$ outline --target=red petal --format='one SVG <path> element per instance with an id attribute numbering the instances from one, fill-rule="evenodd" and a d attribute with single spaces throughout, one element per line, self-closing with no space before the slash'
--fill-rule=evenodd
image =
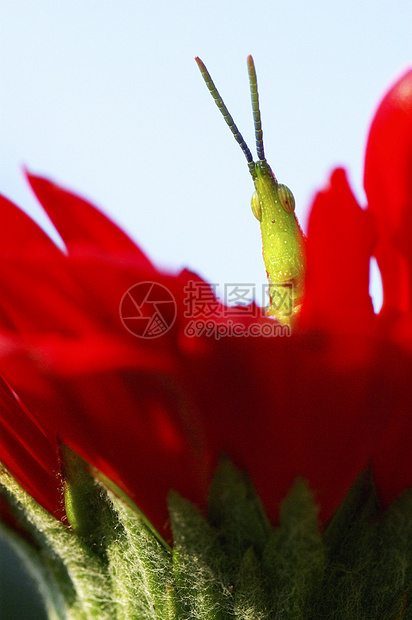
<path id="1" fill-rule="evenodd" d="M 4 196 L 0 195 L 0 251 L 1 255 L 14 255 L 22 253 L 26 256 L 40 256 L 44 255 L 50 258 L 58 256 L 60 252 L 58 248 L 34 221 L 26 215 L 23 211 Z"/>
<path id="2" fill-rule="evenodd" d="M 34 419 L 29 416 L 22 404 L 18 402 L 1 377 L 0 378 L 0 424 L 3 431 L 7 431 L 17 439 L 21 443 L 36 462 L 43 467 L 46 471 L 51 472 L 56 466 L 56 456 L 52 454 L 49 444 L 44 434 Z"/>
<path id="3" fill-rule="evenodd" d="M 336 332 L 347 331 L 358 331 L 363 333 L 370 327 L 373 316 L 373 310 L 369 292 L 369 264 L 374 238 L 371 217 L 360 208 L 352 193 L 343 170 L 337 168 L 331 176 L 329 187 L 316 196 L 311 212 L 308 229 L 306 291 L 299 325 L 306 327 L 320 328 Z"/>
<path id="4" fill-rule="evenodd" d="M 182 394 L 177 379 L 170 375 L 147 371 L 120 372 L 112 370 L 96 374 L 83 373 L 76 377 L 50 379 L 54 397 L 37 396 L 32 393 L 23 393 L 26 403 L 39 413 L 45 426 L 89 462 L 111 478 L 130 495 L 155 526 L 162 530 L 167 520 L 167 495 L 171 488 L 176 489 L 196 503 L 204 507 L 206 495 L 206 471 L 208 461 L 203 443 L 201 427 L 193 409 Z"/>
<path id="5" fill-rule="evenodd" d="M 377 444 L 372 461 L 372 467 L 379 494 L 385 505 L 389 505 L 403 490 L 412 487 L 412 460 L 411 456 L 412 436 L 411 405 L 412 400 L 411 393 L 412 360 L 411 356 L 396 348 L 390 353 L 386 352 L 386 361 L 388 365 L 387 374 L 393 377 L 390 396 L 393 402 L 393 412 L 381 441 Z M 385 390 L 381 389 L 379 393 L 380 397 Z"/>
<path id="6" fill-rule="evenodd" d="M 99 250 L 109 254 L 120 255 L 126 255 L 131 254 L 140 268 L 153 271 L 153 267 L 148 259 L 126 234 L 90 203 L 47 180 L 27 173 L 27 177 L 35 194 L 55 225 L 70 252 L 86 248 L 89 252 Z"/>
<path id="7" fill-rule="evenodd" d="M 0 425 L 0 456 L 2 464 L 24 489 L 39 503 L 47 510 L 57 518 L 60 519 L 64 516 L 64 512 L 62 508 L 62 489 L 57 472 L 53 475 L 52 473 L 46 472 L 28 452 L 15 435 L 9 433 L 8 429 L 2 429 Z"/>
<path id="8" fill-rule="evenodd" d="M 0 272 L 0 323 L 2 327 L 11 331 L 25 332 L 32 331 L 49 331 L 56 329 L 67 331 L 86 329 L 90 330 L 92 326 L 91 320 L 81 311 L 82 301 L 81 291 L 70 276 L 66 257 L 34 222 L 7 198 L 0 196 L 0 216 L 2 224 L 0 228 L 0 256 L 3 260 Z"/>
<path id="9" fill-rule="evenodd" d="M 29 260 L 26 255 L 21 257 L 17 256 L 8 257 L 1 267 L 0 272 L 0 307 L 2 327 L 26 335 L 32 333 L 49 333 L 53 331 L 59 331 L 64 334 L 95 330 L 92 316 L 85 312 L 86 301 L 83 294 L 68 272 L 66 263 L 67 259 L 60 253 L 53 258 L 33 255 Z"/>
<path id="10" fill-rule="evenodd" d="M 61 509 L 61 490 L 58 478 L 59 465 L 56 446 L 54 449 L 34 419 L 22 404 L 16 398 L 0 376 L 0 458 L 2 463 L 8 470 L 32 496 L 48 510 L 59 518 L 62 516 Z"/>
<path id="11" fill-rule="evenodd" d="M 369 203 L 369 209 L 376 219 L 378 235 L 378 245 L 375 252 L 381 272 L 384 296 L 383 313 L 395 313 L 412 311 L 412 127 L 412 71 L 409 71 L 393 86 L 381 103 L 371 126 L 366 150 L 364 184 Z"/>
<path id="12" fill-rule="evenodd" d="M 321 520 L 329 519 L 360 472 L 368 465 L 376 442 L 380 438 L 388 418 L 396 408 L 391 391 L 380 392 L 386 369 L 379 356 L 376 360 L 368 338 L 364 343 L 359 335 L 341 337 L 352 350 L 369 346 L 369 359 L 366 365 L 347 369 L 334 368 L 331 362 L 331 347 L 328 340 L 309 335 L 289 338 L 220 339 L 209 359 L 187 359 L 186 370 L 192 398 L 201 410 L 209 447 L 216 460 L 223 451 L 239 466 L 248 471 L 273 522 L 277 522 L 279 506 L 297 475 L 308 480 L 321 506 Z"/>

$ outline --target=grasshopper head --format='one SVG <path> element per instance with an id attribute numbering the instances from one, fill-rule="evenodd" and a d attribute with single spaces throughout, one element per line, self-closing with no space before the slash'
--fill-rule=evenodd
<path id="1" fill-rule="evenodd" d="M 295 209 L 295 199 L 290 189 L 285 185 L 279 184 L 272 170 L 266 160 L 253 163 L 253 167 L 249 166 L 250 171 L 255 185 L 255 190 L 252 196 L 251 204 L 253 213 L 258 220 L 262 222 L 262 201 L 268 196 L 274 197 L 274 200 L 278 200 L 281 206 L 289 213 L 293 213 Z"/>

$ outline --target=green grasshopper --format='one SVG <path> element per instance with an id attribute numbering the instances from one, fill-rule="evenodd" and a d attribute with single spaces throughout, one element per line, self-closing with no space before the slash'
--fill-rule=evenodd
<path id="1" fill-rule="evenodd" d="M 255 188 L 252 198 L 252 211 L 256 218 L 260 221 L 264 259 L 269 285 L 270 306 L 267 310 L 267 314 L 276 318 L 283 323 L 289 324 L 292 318 L 299 310 L 303 295 L 305 264 L 304 249 L 305 237 L 300 227 L 295 214 L 295 201 L 291 190 L 278 182 L 265 157 L 257 85 L 256 73 L 252 56 L 247 59 L 258 161 L 254 162 L 251 152 L 233 120 L 203 62 L 197 56 L 196 61 L 206 84 L 225 120 L 246 157 Z"/>

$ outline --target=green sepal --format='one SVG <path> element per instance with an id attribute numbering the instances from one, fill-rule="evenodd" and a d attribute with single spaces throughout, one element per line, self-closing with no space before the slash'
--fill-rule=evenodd
<path id="1" fill-rule="evenodd" d="M 236 579 L 233 592 L 233 603 L 234 617 L 240 620 L 268 620 L 273 617 L 271 611 L 272 607 L 272 603 L 261 564 L 256 556 L 254 550 L 251 546 L 245 553 L 242 560 Z"/>
<path id="2" fill-rule="evenodd" d="M 359 619 L 370 618 L 400 619 L 412 618 L 412 494 L 410 490 L 399 496 L 385 512 L 381 508 L 370 472 L 366 471 L 358 479 L 339 508 L 324 535 L 324 543 L 328 561 L 323 586 L 315 608 L 319 618 L 329 618 L 334 613 L 340 613 L 335 617 Z"/>
<path id="3" fill-rule="evenodd" d="M 111 537 L 106 549 L 110 576 L 112 580 L 112 596 L 117 602 L 117 620 L 137 619 L 172 620 L 177 617 L 175 613 L 175 599 L 171 553 L 160 543 L 158 538 L 130 505 L 118 497 L 108 489 L 105 490 L 117 519 L 115 527 L 116 536 Z"/>
<path id="4" fill-rule="evenodd" d="M 174 542 L 173 551 L 173 562 L 175 585 L 179 596 L 178 603 L 179 620 L 190 620 L 194 618 L 203 618 L 213 620 L 223 620 L 230 617 L 228 601 L 231 602 L 230 582 L 225 581 L 225 576 L 230 573 L 228 560 L 219 543 L 216 530 L 211 526 L 197 508 L 174 492 L 170 492 L 169 497 L 169 511 Z"/>
<path id="5" fill-rule="evenodd" d="M 171 549 L 143 516 L 128 496 L 116 485 L 101 473 L 89 465 L 66 446 L 62 450 L 63 469 L 65 481 L 65 503 L 69 521 L 76 533 L 99 555 L 104 558 L 111 585 L 110 597 L 116 609 L 116 619 L 143 618 L 161 620 L 173 619 L 173 587 Z"/>
<path id="6" fill-rule="evenodd" d="M 193 504 L 172 492 L 169 499 L 171 525 L 174 538 L 173 551 L 127 496 L 102 474 L 65 449 L 62 453 L 66 480 L 66 504 L 71 526 L 67 526 L 57 520 L 35 502 L 6 471 L 0 470 L 0 490 L 25 534 L 21 542 L 13 532 L 9 537 L 36 577 L 45 599 L 50 618 L 81 620 L 91 618 L 125 620 L 223 620 L 235 618 L 242 620 L 329 618 L 356 620 L 371 618 L 400 620 L 412 617 L 412 493 L 406 490 L 386 511 L 382 511 L 369 471 L 360 476 L 324 532 L 318 528 L 316 505 L 307 484 L 298 478 L 281 506 L 278 526 L 272 529 L 248 478 L 225 459 L 220 465 L 210 490 L 209 521 Z"/>
<path id="7" fill-rule="evenodd" d="M 279 525 L 273 532 L 263 554 L 263 561 L 264 573 L 275 609 L 281 618 L 297 620 L 310 617 L 309 612 L 312 598 L 315 597 L 321 586 L 325 567 L 325 555 L 317 519 L 318 509 L 308 486 L 304 480 L 298 478 L 280 507 Z"/>
<path id="8" fill-rule="evenodd" d="M 131 511 L 140 517 L 138 518 L 144 523 L 146 527 L 157 540 L 165 550 L 171 554 L 172 553 L 172 549 L 168 543 L 164 539 L 159 532 L 155 529 L 151 523 L 127 494 L 111 480 L 100 471 L 94 468 L 90 468 L 94 479 L 98 482 L 100 482 L 102 487 L 112 492 L 112 494 L 133 510 Z"/>
<path id="9" fill-rule="evenodd" d="M 388 618 L 391 614 L 398 619 L 412 617 L 412 489 L 404 491 L 391 505 L 383 516 L 378 529 L 378 538 L 375 553 L 376 562 L 372 565 L 369 594 L 372 604 L 371 609 L 372 613 L 378 612 L 382 609 L 388 610 Z M 389 579 L 385 578 L 388 565 L 392 567 L 392 571 L 387 572 Z"/>
<path id="10" fill-rule="evenodd" d="M 60 586 L 54 577 L 52 572 L 42 556 L 40 550 L 30 543 L 23 537 L 15 532 L 8 526 L 0 522 L 0 533 L 22 561 L 35 582 L 44 605 L 47 616 L 50 620 L 63 620 L 67 617 L 66 612 L 67 606 Z M 75 594 L 73 591 L 73 599 Z"/>
<path id="11" fill-rule="evenodd" d="M 45 571 L 49 572 L 52 592 L 58 588 L 65 603 L 65 615 L 62 615 L 60 603 L 56 606 L 55 597 L 48 598 L 47 607 L 54 607 L 57 617 L 82 619 L 95 618 L 111 620 L 115 617 L 113 606 L 107 595 L 110 587 L 107 570 L 103 561 L 91 551 L 88 545 L 69 528 L 52 516 L 43 508 L 4 470 L 0 468 L 0 487 L 20 525 L 25 531 L 33 549 L 37 551 L 31 558 L 27 555 L 28 561 L 33 560 L 31 569 L 34 575 L 38 571 L 37 560 L 43 562 Z"/>
<path id="12" fill-rule="evenodd" d="M 218 531 L 224 548 L 233 561 L 237 561 L 239 566 L 247 550 L 252 546 L 256 554 L 260 557 L 269 539 L 272 529 L 269 521 L 264 511 L 262 504 L 247 475 L 235 467 L 228 458 L 222 457 L 212 481 L 209 492 L 208 518 L 210 522 Z"/>
<path id="13" fill-rule="evenodd" d="M 116 518 L 111 509 L 111 505 L 108 501 L 106 491 L 93 476 L 91 467 L 76 453 L 66 446 L 61 444 L 60 450 L 62 469 L 62 475 L 64 482 L 64 501 L 66 514 L 70 526 L 84 543 L 106 563 L 106 548 L 110 538 L 114 533 L 114 527 Z"/>

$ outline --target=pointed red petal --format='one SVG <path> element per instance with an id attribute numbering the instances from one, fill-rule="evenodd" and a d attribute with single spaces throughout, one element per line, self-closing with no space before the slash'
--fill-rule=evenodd
<path id="1" fill-rule="evenodd" d="M 368 197 L 369 207 L 377 222 L 378 240 L 376 255 L 381 272 L 384 296 L 383 312 L 398 313 L 412 311 L 412 128 L 412 71 L 409 71 L 393 86 L 381 103 L 371 126 L 367 145 L 365 161 L 364 185 Z"/>
<path id="2" fill-rule="evenodd" d="M 34 331 L 49 331 L 55 328 L 63 330 L 90 329 L 93 322 L 81 311 L 82 299 L 81 292 L 68 271 L 68 262 L 66 257 L 34 221 L 8 199 L 0 195 L 0 258 L 3 259 L 0 274 L 0 324 L 4 329 L 21 332 Z"/>
<path id="3" fill-rule="evenodd" d="M 76 249 L 98 250 L 109 254 L 122 255 L 131 254 L 141 268 L 154 270 L 149 260 L 125 233 L 90 203 L 76 195 L 67 191 L 46 179 L 27 173 L 27 177 L 34 192 L 56 227 L 70 252 Z"/>
<path id="4" fill-rule="evenodd" d="M 299 324 L 304 327 L 313 327 L 336 331 L 362 331 L 369 326 L 374 314 L 369 293 L 369 263 L 374 239 L 371 219 L 369 215 L 361 209 L 352 193 L 343 170 L 337 168 L 331 176 L 329 187 L 316 196 L 311 212 L 308 229 L 306 291 Z"/>
<path id="5" fill-rule="evenodd" d="M 0 195 L 0 251 L 1 255 L 18 254 L 24 253 L 26 255 L 48 255 L 55 256 L 61 253 L 59 249 L 35 222 L 29 217 L 18 207 L 5 197 Z"/>

